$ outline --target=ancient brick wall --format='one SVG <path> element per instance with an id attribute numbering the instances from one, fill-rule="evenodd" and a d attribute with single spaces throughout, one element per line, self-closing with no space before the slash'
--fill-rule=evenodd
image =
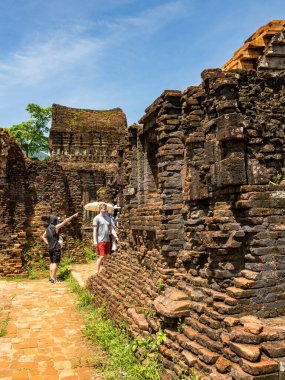
<path id="1" fill-rule="evenodd" d="M 211 276 L 218 286 L 226 289 L 231 286 L 244 268 L 256 268 L 254 264 L 262 257 L 268 262 L 277 261 L 280 265 L 283 259 L 282 210 L 284 206 L 283 191 L 278 191 L 274 187 L 240 187 L 240 185 L 264 185 L 281 173 L 284 166 L 284 117 L 281 111 L 284 98 L 281 90 L 283 77 L 253 77 L 247 74 L 229 73 L 225 75 L 218 71 L 203 72 L 204 81 L 203 94 L 192 89 L 184 94 L 186 102 L 192 103 L 195 98 L 198 104 L 187 106 L 184 110 L 184 116 L 193 114 L 195 108 L 200 110 L 200 125 L 194 125 L 183 116 L 182 127 L 185 133 L 186 149 L 186 179 L 185 184 L 187 189 L 186 204 L 190 212 L 187 216 L 186 241 L 181 257 L 183 262 L 195 260 L 199 267 L 195 274 L 204 277 Z M 275 296 L 270 295 L 271 301 L 259 303 L 251 290 L 251 304 L 243 307 L 249 312 L 261 310 L 257 315 L 268 315 L 281 314 L 284 309 L 283 302 L 278 303 Z M 259 287 L 265 287 L 275 293 L 280 293 L 280 277 L 256 287 L 255 294 Z M 239 313 L 244 311 L 239 300 Z M 199 254 L 192 249 L 199 245 Z M 212 111 L 205 113 L 205 106 Z M 231 287 L 231 295 L 237 290 Z M 265 90 L 260 90 L 260 82 Z M 203 208 L 199 205 L 203 199 Z M 276 229 L 282 230 L 277 233 Z"/>
<path id="2" fill-rule="evenodd" d="M 10 137 L 6 131 L 0 129 L 0 149 L 1 153 L 0 174 L 0 213 L 1 217 L 0 226 L 0 276 L 15 276 L 23 273 L 21 257 L 21 253 L 25 244 L 25 239 L 26 235 L 24 231 L 24 226 L 26 219 L 26 205 L 24 176 L 25 172 L 25 159 L 17 143 L 14 138 Z"/>
<path id="3" fill-rule="evenodd" d="M 47 257 L 46 246 L 42 241 L 41 236 L 48 224 L 50 215 L 59 215 L 62 220 L 66 217 L 79 210 L 80 214 L 79 218 L 66 227 L 61 231 L 64 241 L 64 247 L 63 252 L 67 253 L 76 261 L 83 261 L 82 253 L 77 245 L 77 241 L 82 240 L 82 234 L 81 230 L 82 224 L 82 209 L 78 207 L 76 195 L 73 188 L 69 186 L 68 179 L 61 166 L 53 162 L 39 162 L 27 161 L 26 168 L 27 193 L 29 196 L 29 206 L 27 212 L 27 223 L 25 229 L 27 237 L 27 255 L 36 261 L 40 253 Z M 82 191 L 79 180 L 77 186 L 78 191 Z"/>
<path id="4" fill-rule="evenodd" d="M 60 166 L 51 162 L 35 162 L 25 159 L 17 142 L 10 137 L 6 131 L 1 131 L 1 195 L 0 199 L 1 205 L 1 234 L 0 277 L 6 277 L 27 274 L 25 265 L 33 261 L 48 260 L 47 248 L 40 238 L 48 223 L 50 214 L 57 214 L 63 217 L 68 215 L 75 210 L 76 205 L 73 201 L 66 177 Z M 64 251 L 69 253 L 76 261 L 83 261 L 82 252 L 76 244 L 77 240 L 82 240 L 81 223 L 74 222 L 62 231 L 64 239 Z M 80 190 L 80 182 L 77 186 Z"/>
<path id="5" fill-rule="evenodd" d="M 262 73 L 231 72 L 224 76 L 219 70 L 202 72 L 203 82 L 200 88 L 190 88 L 185 91 L 181 126 L 185 134 L 186 150 L 185 204 L 188 210 L 185 225 L 186 236 L 184 249 L 177 257 L 188 273 L 183 275 L 177 285 L 194 303 L 189 317 L 185 318 L 185 326 L 182 330 L 183 334 L 177 338 L 180 343 L 199 359 L 196 364 L 212 378 L 278 378 L 284 351 L 284 258 L 284 187 L 268 184 L 284 172 L 284 114 L 283 75 L 270 75 Z"/>
<path id="6" fill-rule="evenodd" d="M 283 376 L 285 324 L 285 311 L 284 286 L 285 268 L 284 227 L 285 188 L 282 184 L 284 165 L 284 76 L 282 72 L 237 71 L 223 72 L 218 69 L 203 71 L 201 86 L 187 88 L 182 94 L 177 91 L 166 91 L 147 109 L 140 126 L 131 126 L 129 132 L 129 143 L 125 148 L 122 172 L 124 186 L 124 206 L 120 222 L 122 234 L 126 239 L 122 244 L 122 249 L 113 256 L 102 275 L 90 279 L 88 288 L 96 294 L 96 304 L 106 301 L 110 316 L 118 323 L 122 319 L 127 320 L 134 336 L 155 335 L 161 327 L 167 334 L 167 341 L 159 348 L 164 367 L 161 379 L 174 379 L 194 369 L 201 379 L 279 379 Z M 154 163 L 157 167 L 151 180 L 148 170 Z M 148 157 L 148 143 L 153 145 L 152 157 Z"/>

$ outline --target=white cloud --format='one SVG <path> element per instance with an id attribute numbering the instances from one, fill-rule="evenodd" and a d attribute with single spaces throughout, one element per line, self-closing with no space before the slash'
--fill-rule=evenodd
<path id="1" fill-rule="evenodd" d="M 80 25 L 78 24 L 72 26 L 72 30 L 55 30 L 50 38 L 43 36 L 37 36 L 37 41 L 30 45 L 22 47 L 20 50 L 5 58 L 0 60 L 0 77 L 2 90 L 8 87 L 21 86 L 35 86 L 63 71 L 67 72 L 68 70 L 73 68 L 88 57 L 92 57 L 92 65 L 96 64 L 98 57 L 105 48 L 113 46 L 121 41 L 133 38 L 139 34 L 151 34 L 162 27 L 170 21 L 185 14 L 186 1 L 172 1 L 142 11 L 138 16 L 132 17 L 124 17 L 112 20 L 107 22 L 93 23 L 88 20 Z M 99 26 L 101 34 L 100 38 L 93 38 L 91 28 L 98 28 Z"/>
<path id="2" fill-rule="evenodd" d="M 58 35 L 54 35 L 53 38 L 36 45 L 25 46 L 19 51 L 14 53 L 4 61 L 0 62 L 0 73 L 1 85 L 3 88 L 17 85 L 30 86 L 37 85 L 42 81 L 47 79 L 51 74 L 55 74 L 74 66 L 88 55 L 99 54 L 103 46 L 101 41 L 94 39 L 82 38 L 78 37 L 77 39 L 70 35 L 64 35 L 61 33 Z"/>
<path id="3" fill-rule="evenodd" d="M 136 16 L 128 17 L 123 17 L 113 20 L 106 20 L 100 21 L 98 25 L 102 28 L 104 28 L 113 34 L 117 39 L 122 38 L 128 39 L 131 37 L 137 37 L 137 35 L 150 35 L 162 28 L 170 22 L 181 17 L 189 16 L 189 1 L 185 0 L 179 0 L 177 1 L 171 1 L 152 7 L 148 7 Z"/>
<path id="4" fill-rule="evenodd" d="M 146 7 L 134 16 L 124 16 L 109 18 L 107 14 L 104 18 L 93 18 L 91 14 L 85 19 L 78 18 L 74 15 L 74 22 L 70 21 L 69 25 L 63 29 L 63 24 L 53 25 L 52 31 L 42 30 L 35 30 L 33 36 L 25 35 L 24 41 L 30 41 L 8 55 L 0 54 L 0 87 L 2 102 L 1 109 L 8 108 L 11 102 L 11 108 L 15 107 L 15 102 L 22 101 L 25 105 L 33 98 L 42 100 L 46 98 L 53 99 L 69 99 L 68 105 L 83 104 L 84 100 L 88 103 L 92 103 L 92 99 L 96 100 L 96 106 L 105 104 L 106 100 L 103 94 L 104 83 L 98 82 L 96 91 L 94 79 L 104 68 L 105 61 L 114 47 L 119 47 L 127 42 L 130 46 L 143 36 L 149 37 L 158 31 L 170 22 L 186 15 L 189 9 L 189 0 L 172 0 L 159 5 Z M 58 87 L 62 82 L 62 90 Z M 123 50 L 129 46 L 122 46 Z M 66 91 L 68 85 L 70 92 Z M 110 90 L 111 83 L 107 86 Z M 127 77 L 123 83 L 127 83 Z"/>
<path id="5" fill-rule="evenodd" d="M 146 10 L 142 14 L 137 17 L 130 17 L 125 19 L 126 24 L 136 27 L 140 29 L 143 28 L 145 31 L 152 32 L 162 27 L 169 22 L 182 16 L 185 16 L 185 12 L 189 9 L 189 2 L 183 1 L 171 1 Z"/>

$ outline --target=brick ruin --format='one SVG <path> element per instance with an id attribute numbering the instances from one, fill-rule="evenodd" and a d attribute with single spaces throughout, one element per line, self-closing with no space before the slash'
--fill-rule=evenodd
<path id="1" fill-rule="evenodd" d="M 266 25 L 261 27 L 250 37 L 246 41 L 243 46 L 236 51 L 231 59 L 224 64 L 222 68 L 225 71 L 237 69 L 244 69 L 248 70 L 257 69 L 265 69 L 282 70 L 284 65 L 284 50 L 282 42 L 284 37 L 282 33 L 281 33 L 285 25 L 284 20 L 272 20 Z"/>
<path id="2" fill-rule="evenodd" d="M 24 178 L 25 166 L 25 158 L 16 141 L 10 137 L 7 131 L 0 130 L 0 148 L 1 156 L 0 165 L 1 169 L 0 174 L 0 211 L 1 215 L 0 230 L 0 275 L 18 274 L 23 272 L 22 261 L 21 257 L 23 248 L 25 246 L 26 234 L 24 230 L 24 226 L 26 218 L 26 200 L 24 195 L 26 192 L 26 186 Z"/>
<path id="3" fill-rule="evenodd" d="M 200 379 L 225 380 L 285 380 L 285 176 L 284 169 L 285 147 L 285 21 L 272 21 L 258 30 L 223 68 L 203 71 L 201 85 L 188 87 L 184 92 L 166 90 L 148 107 L 137 125 L 132 125 L 128 129 L 120 170 L 119 182 L 122 213 L 119 221 L 121 230 L 121 248 L 109 261 L 105 272 L 89 279 L 88 288 L 96 295 L 95 304 L 106 303 L 109 315 L 118 324 L 123 320 L 127 321 L 131 334 L 136 337 L 154 336 L 162 328 L 168 336 L 159 349 L 163 367 L 161 379 L 180 379 L 182 375 L 189 379 L 193 369 Z"/>
<path id="4" fill-rule="evenodd" d="M 54 104 L 50 140 L 51 160 L 46 162 L 31 161 L 24 156 L 15 140 L 4 130 L 0 130 L 1 171 L 0 184 L 1 235 L 0 278 L 27 273 L 24 264 L 27 251 L 34 261 L 45 248 L 39 238 L 51 213 L 58 213 L 63 216 L 80 210 L 80 218 L 65 231 L 65 248 L 77 262 L 84 260 L 82 249 L 77 243 L 90 233 L 90 214 L 83 211 L 83 205 L 92 200 L 118 200 L 123 209 L 120 218 L 121 248 L 108 263 L 105 273 L 89 280 L 89 289 L 96 294 L 96 305 L 106 302 L 109 315 L 118 324 L 123 320 L 127 321 L 130 333 L 136 337 L 154 336 L 161 328 L 167 333 L 167 339 L 160 347 L 160 357 L 163 363 L 162 380 L 189 377 L 192 370 L 202 379 L 223 380 L 283 380 L 285 376 L 285 247 L 284 126 L 285 46 L 284 21 L 273 21 L 255 32 L 222 68 L 202 71 L 202 84 L 188 88 L 183 92 L 166 90 L 146 110 L 138 125 L 132 125 L 126 131 L 126 117 L 120 109 L 105 111 L 79 110 Z"/>
<path id="5" fill-rule="evenodd" d="M 1 170 L 0 191 L 1 215 L 0 232 L 1 238 L 0 277 L 9 277 L 26 274 L 26 264 L 32 261 L 39 262 L 47 257 L 46 247 L 40 238 L 47 224 L 51 214 L 58 214 L 64 217 L 76 212 L 80 212 L 80 217 L 61 232 L 65 241 L 64 252 L 69 254 L 75 261 L 80 262 L 84 260 L 81 243 L 91 230 L 90 221 L 93 215 L 89 212 L 83 211 L 83 204 L 103 197 L 113 201 L 116 196 L 116 187 L 118 164 L 119 159 L 118 152 L 121 148 L 126 131 L 126 116 L 119 108 L 111 110 L 99 111 L 76 109 L 54 104 L 52 108 L 52 124 L 49 141 L 51 154 L 51 159 L 45 162 L 31 161 L 25 157 L 16 141 L 4 130 L 0 131 Z"/>
<path id="6" fill-rule="evenodd" d="M 52 127 L 50 131 L 50 149 L 52 161 L 59 165 L 60 169 L 65 175 L 73 205 L 74 210 L 81 210 L 83 213 L 83 232 L 91 228 L 91 220 L 94 214 L 87 211 L 83 211 L 83 205 L 89 202 L 99 200 L 103 200 L 107 202 L 114 202 L 117 196 L 117 181 L 118 163 L 120 159 L 119 152 L 122 148 L 125 136 L 127 123 L 125 113 L 119 108 L 101 111 L 72 109 L 64 106 L 54 105 L 52 112 Z"/>

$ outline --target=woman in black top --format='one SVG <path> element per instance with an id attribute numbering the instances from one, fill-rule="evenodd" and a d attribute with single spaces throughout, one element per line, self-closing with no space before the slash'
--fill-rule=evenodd
<path id="1" fill-rule="evenodd" d="M 48 227 L 42 236 L 43 241 L 48 245 L 48 249 L 50 258 L 50 281 L 53 283 L 59 282 L 56 278 L 57 267 L 60 262 L 61 256 L 61 246 L 59 240 L 59 230 L 64 226 L 70 222 L 73 218 L 78 216 L 78 213 L 77 213 L 63 220 L 63 222 L 59 223 L 59 217 L 54 215 L 50 216 L 50 223 Z"/>

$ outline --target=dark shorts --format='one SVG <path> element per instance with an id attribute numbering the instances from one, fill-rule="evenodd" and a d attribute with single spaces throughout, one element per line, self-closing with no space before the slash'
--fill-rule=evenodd
<path id="1" fill-rule="evenodd" d="M 59 249 L 55 249 L 57 250 L 49 250 L 49 254 L 51 263 L 59 263 L 61 258 L 61 250 Z"/>
<path id="2" fill-rule="evenodd" d="M 97 248 L 99 256 L 104 256 L 110 254 L 110 242 L 100 242 L 97 244 Z"/>

